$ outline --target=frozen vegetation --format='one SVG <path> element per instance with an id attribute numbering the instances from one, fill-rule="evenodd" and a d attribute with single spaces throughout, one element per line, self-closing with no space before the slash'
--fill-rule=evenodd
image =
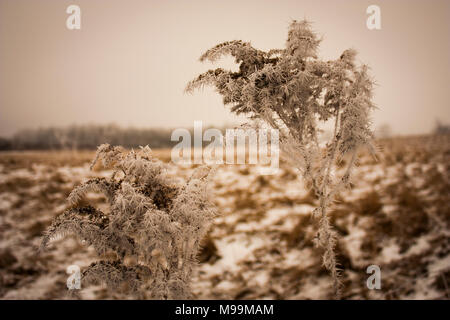
<path id="1" fill-rule="evenodd" d="M 378 141 L 380 148 L 377 161 L 367 154 L 362 154 L 351 189 L 340 192 L 330 214 L 330 219 L 338 234 L 336 253 L 342 268 L 342 299 L 448 299 L 450 278 L 450 198 L 449 193 L 450 175 L 450 136 L 431 136 L 397 138 Z M 191 287 L 194 298 L 259 299 L 323 299 L 335 297 L 327 271 L 322 267 L 321 254 L 314 248 L 313 241 L 318 226 L 312 217 L 312 212 L 317 205 L 317 196 L 307 190 L 299 173 L 282 162 L 280 172 L 274 176 L 261 176 L 254 165 L 223 165 L 218 168 L 209 190 L 219 213 L 202 242 L 202 248 L 198 255 L 199 265 L 193 272 Z M 73 236 L 55 239 L 43 253 L 37 254 L 43 233 L 55 218 L 70 207 L 66 200 L 73 188 L 90 179 L 100 177 L 109 178 L 113 171 L 100 168 L 90 171 L 89 165 L 94 153 L 65 152 L 18 153 L 0 153 L 0 298 L 5 299 L 56 299 L 75 298 L 67 295 L 66 268 L 70 265 L 79 265 L 83 271 L 98 259 L 97 252 Z M 135 298 L 116 290 L 111 290 L 101 284 L 85 284 L 77 297 L 84 299 Z M 374 263 L 381 267 L 382 290 L 369 290 L 366 286 L 366 267 Z M 181 183 L 187 181 L 197 168 L 169 165 L 166 173 Z M 108 200 L 100 193 L 88 192 L 85 201 L 100 210 L 108 210 Z M 157 157 L 167 161 L 171 152 L 154 150 Z"/>

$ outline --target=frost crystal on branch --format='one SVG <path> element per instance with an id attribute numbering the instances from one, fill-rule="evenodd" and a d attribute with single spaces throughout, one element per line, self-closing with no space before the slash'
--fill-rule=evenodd
<path id="1" fill-rule="evenodd" d="M 246 114 L 257 123 L 262 122 L 280 131 L 280 147 L 289 161 L 301 171 L 305 179 L 319 198 L 319 207 L 314 211 L 319 220 L 319 228 L 316 244 L 324 249 L 323 264 L 333 275 L 336 297 L 340 294 L 339 274 L 334 250 L 337 243 L 336 233 L 329 222 L 327 210 L 341 188 L 349 186 L 352 170 L 357 160 L 357 152 L 361 147 L 366 146 L 373 150 L 371 143 L 370 114 L 375 107 L 371 101 L 373 82 L 369 76 L 367 66 L 357 66 L 355 62 L 356 53 L 353 49 L 345 50 L 338 60 L 322 61 L 316 57 L 320 41 L 307 21 L 293 21 L 290 25 L 285 49 L 271 50 L 267 52 L 255 49 L 248 43 L 240 41 L 231 41 L 217 45 L 202 55 L 200 60 L 214 62 L 224 55 L 231 55 L 239 65 L 239 71 L 235 72 L 219 68 L 205 72 L 187 84 L 186 91 L 191 92 L 206 85 L 214 86 L 223 99 L 224 104 L 231 105 L 231 111 L 238 114 Z M 321 125 L 329 121 L 334 124 L 333 135 L 328 143 L 321 144 Z M 341 162 L 344 158 L 348 158 L 347 166 L 342 175 L 338 177 L 334 170 L 336 163 Z"/>
<path id="2" fill-rule="evenodd" d="M 51 240 L 69 234 L 73 234 L 95 249 L 102 260 L 91 264 L 82 274 L 82 281 L 103 283 L 112 289 L 124 289 L 139 298 L 164 299 L 182 299 L 191 298 L 190 279 L 201 241 L 205 235 L 216 213 L 214 207 L 209 201 L 206 187 L 212 173 L 210 167 L 199 167 L 185 184 L 177 183 L 168 177 L 161 162 L 152 157 L 150 148 L 146 147 L 137 152 L 133 151 L 126 153 L 120 148 L 104 144 L 99 147 L 91 168 L 100 160 L 105 167 L 115 170 L 110 179 L 98 178 L 90 180 L 75 188 L 68 197 L 68 202 L 72 207 L 56 218 L 44 235 L 41 247 L 45 248 Z M 90 206 L 80 206 L 80 200 L 90 191 L 101 192 L 105 195 L 109 206 L 108 212 L 102 212 Z"/>

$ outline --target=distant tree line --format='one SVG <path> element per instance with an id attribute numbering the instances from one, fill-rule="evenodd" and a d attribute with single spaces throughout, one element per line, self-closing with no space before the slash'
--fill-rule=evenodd
<path id="1" fill-rule="evenodd" d="M 437 121 L 435 126 L 434 133 L 437 134 L 450 134 L 450 125 L 443 124 L 439 121 Z"/>
<path id="2" fill-rule="evenodd" d="M 105 143 L 113 145 L 121 145 L 127 148 L 134 148 L 148 145 L 152 148 L 162 148 L 171 147 L 175 145 L 177 141 L 172 142 L 171 137 L 172 129 L 150 128 L 123 128 L 112 123 L 111 125 L 74 125 L 66 127 L 56 127 L 33 129 L 20 130 L 10 138 L 4 138 L 0 137 L 0 150 L 48 150 L 71 149 L 96 149 L 98 145 Z"/>

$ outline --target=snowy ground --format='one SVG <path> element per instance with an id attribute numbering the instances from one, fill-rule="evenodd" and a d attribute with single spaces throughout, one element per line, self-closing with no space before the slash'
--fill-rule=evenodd
<path id="1" fill-rule="evenodd" d="M 331 213 L 332 221 L 340 236 L 338 247 L 338 259 L 341 265 L 344 285 L 343 299 L 450 299 L 450 136 L 401 138 L 380 141 L 381 150 L 376 161 L 364 155 L 356 172 L 353 188 L 341 194 Z M 201 299 L 332 299 L 331 279 L 320 263 L 321 252 L 312 245 L 317 226 L 311 215 L 317 200 L 305 187 L 295 171 L 284 167 L 274 176 L 260 176 L 255 166 L 234 165 L 220 167 L 211 187 L 215 202 L 221 215 L 216 219 L 199 258 L 200 263 L 192 283 L 196 296 Z M 36 254 L 42 232 L 54 217 L 66 209 L 65 198 L 74 186 L 91 176 L 108 175 L 107 171 L 91 172 L 87 165 L 93 153 L 0 153 L 0 299 L 68 299 L 66 285 L 66 267 L 76 264 L 82 268 L 97 260 L 94 252 L 71 237 L 56 241 L 48 252 Z M 81 289 L 81 298 L 90 299 L 122 298 L 98 285 Z M 381 267 L 381 290 L 369 290 L 366 285 L 367 278 L 366 267 L 373 264 Z M 171 171 L 174 175 L 187 177 L 193 168 L 173 167 Z M 104 205 L 103 197 L 90 193 L 89 202 L 96 206 Z M 161 156 L 167 160 L 167 153 L 160 152 Z"/>

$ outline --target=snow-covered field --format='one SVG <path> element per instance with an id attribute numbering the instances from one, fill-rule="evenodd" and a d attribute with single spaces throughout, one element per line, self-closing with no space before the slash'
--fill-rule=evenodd
<path id="1" fill-rule="evenodd" d="M 341 237 L 337 249 L 344 282 L 343 299 L 450 299 L 450 136 L 429 136 L 390 139 L 381 141 L 377 161 L 364 154 L 357 169 L 352 189 L 341 193 L 331 212 L 332 221 Z M 282 169 L 274 176 L 260 176 L 255 166 L 233 165 L 220 167 L 211 186 L 214 199 L 220 213 L 204 243 L 199 259 L 199 266 L 191 284 L 198 299 L 332 299 L 331 278 L 321 265 L 321 252 L 312 245 L 317 225 L 311 214 L 316 202 L 315 196 L 306 189 L 295 171 L 282 165 Z M 0 153 L 0 299 L 67 299 L 66 268 L 75 264 L 83 268 L 96 259 L 94 252 L 71 237 L 55 241 L 48 252 L 37 254 L 41 234 L 54 217 L 67 209 L 65 199 L 73 187 L 89 177 L 109 175 L 106 171 L 88 171 L 93 152 L 59 152 Z M 92 286 L 81 289 L 80 297 L 88 299 L 127 298 L 98 286 Z M 369 290 L 366 285 L 367 277 L 366 268 L 373 264 L 381 267 L 381 290 Z M 193 169 L 170 166 L 168 170 L 176 176 L 187 177 Z M 89 204 L 104 207 L 104 198 L 93 193 L 88 196 Z M 168 151 L 155 151 L 156 155 L 168 161 Z"/>

